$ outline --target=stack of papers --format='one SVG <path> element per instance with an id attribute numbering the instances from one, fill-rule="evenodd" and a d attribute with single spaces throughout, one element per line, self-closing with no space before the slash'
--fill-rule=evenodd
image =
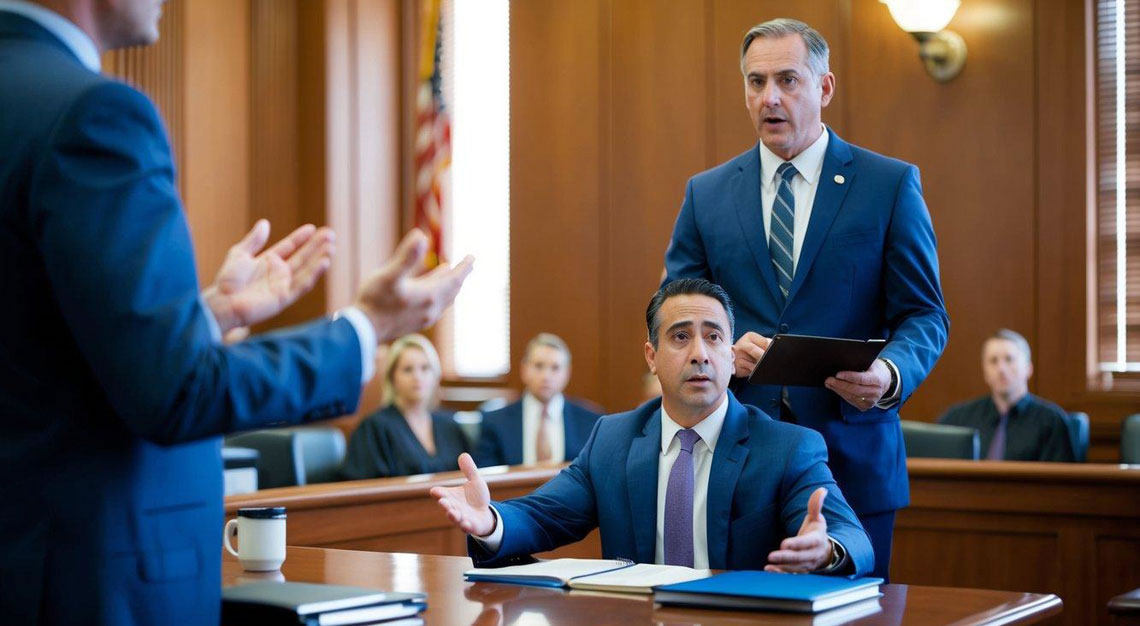
<path id="1" fill-rule="evenodd" d="M 561 558 L 525 565 L 496 568 L 475 568 L 464 573 L 467 580 L 516 584 L 560 588 L 583 589 L 624 593 L 652 593 L 653 587 L 706 578 L 711 574 L 709 570 L 697 570 L 685 567 L 647 564 L 636 564 L 628 560 L 582 559 Z"/>

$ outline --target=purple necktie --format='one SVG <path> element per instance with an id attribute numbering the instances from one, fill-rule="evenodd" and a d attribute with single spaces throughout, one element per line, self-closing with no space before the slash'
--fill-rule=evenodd
<path id="1" fill-rule="evenodd" d="M 992 439 L 986 457 L 987 460 L 1004 460 L 1006 435 L 1008 419 L 1008 412 L 1000 416 L 999 422 Z"/>
<path id="2" fill-rule="evenodd" d="M 664 518 L 664 564 L 669 565 L 677 565 L 693 567 L 693 547 L 694 543 L 693 526 L 694 477 L 693 456 L 693 446 L 700 438 L 699 434 L 689 428 L 677 431 L 676 436 L 680 441 L 681 449 L 671 469 L 666 493 Z"/>

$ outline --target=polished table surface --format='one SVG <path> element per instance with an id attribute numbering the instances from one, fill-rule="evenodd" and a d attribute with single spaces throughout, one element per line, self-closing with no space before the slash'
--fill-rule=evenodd
<path id="1" fill-rule="evenodd" d="M 489 626 L 519 624 L 654 624 L 667 625 L 700 624 L 707 626 L 722 624 L 836 624 L 828 613 L 809 615 L 693 609 L 655 606 L 649 596 L 559 590 L 487 583 L 467 583 L 462 573 L 471 567 L 471 560 L 464 557 L 354 551 L 317 548 L 289 547 L 282 571 L 266 574 L 244 572 L 235 557 L 223 552 L 223 585 L 262 580 L 282 580 L 350 585 L 393 591 L 428 593 L 428 608 L 423 615 L 427 624 Z M 997 624 L 1030 623 L 1061 613 L 1061 601 L 1056 596 L 1002 591 L 893 585 L 882 585 L 884 597 L 866 604 L 865 616 L 846 623 L 867 624 Z"/>

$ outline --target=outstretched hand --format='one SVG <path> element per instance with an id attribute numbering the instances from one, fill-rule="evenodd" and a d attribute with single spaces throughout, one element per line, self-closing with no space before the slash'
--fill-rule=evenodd
<path id="1" fill-rule="evenodd" d="M 821 569 L 830 563 L 832 555 L 831 543 L 827 535 L 827 525 L 822 513 L 824 500 L 828 494 L 827 488 L 821 487 L 814 491 L 809 500 L 807 512 L 796 537 L 787 538 L 781 542 L 780 549 L 770 553 L 768 557 L 769 563 L 764 570 L 770 572 L 805 573 Z"/>
<path id="2" fill-rule="evenodd" d="M 463 485 L 454 487 L 433 487 L 429 492 L 432 497 L 436 499 L 450 521 L 466 534 L 482 537 L 489 535 L 495 530 L 495 517 L 491 511 L 489 490 L 485 481 L 478 473 L 476 464 L 469 453 L 462 453 L 458 459 L 459 467 L 466 479 Z"/>
<path id="3" fill-rule="evenodd" d="M 466 277 L 472 270 L 474 259 L 469 255 L 452 268 L 445 264 L 419 275 L 427 251 L 428 239 L 420 230 L 413 229 L 401 242 L 390 260 L 363 283 L 357 295 L 356 307 L 367 315 L 376 331 L 378 341 L 384 343 L 434 324 L 454 299 Z"/>
<path id="4" fill-rule="evenodd" d="M 325 227 L 317 228 L 310 224 L 303 225 L 264 252 L 258 253 L 268 241 L 270 226 L 268 220 L 260 219 L 243 239 L 231 247 L 212 285 L 202 292 L 203 298 L 217 321 L 224 335 L 233 329 L 258 323 L 278 314 L 311 289 L 322 274 L 328 269 L 335 248 L 333 231 Z"/>

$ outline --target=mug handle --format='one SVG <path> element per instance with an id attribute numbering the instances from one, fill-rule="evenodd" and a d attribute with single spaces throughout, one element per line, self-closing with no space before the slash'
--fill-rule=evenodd
<path id="1" fill-rule="evenodd" d="M 233 547 L 231 543 L 231 537 L 237 535 L 237 529 L 238 519 L 235 518 L 228 521 L 225 526 L 223 532 L 224 546 L 228 552 L 232 554 L 235 557 L 239 557 L 238 553 Z"/>

